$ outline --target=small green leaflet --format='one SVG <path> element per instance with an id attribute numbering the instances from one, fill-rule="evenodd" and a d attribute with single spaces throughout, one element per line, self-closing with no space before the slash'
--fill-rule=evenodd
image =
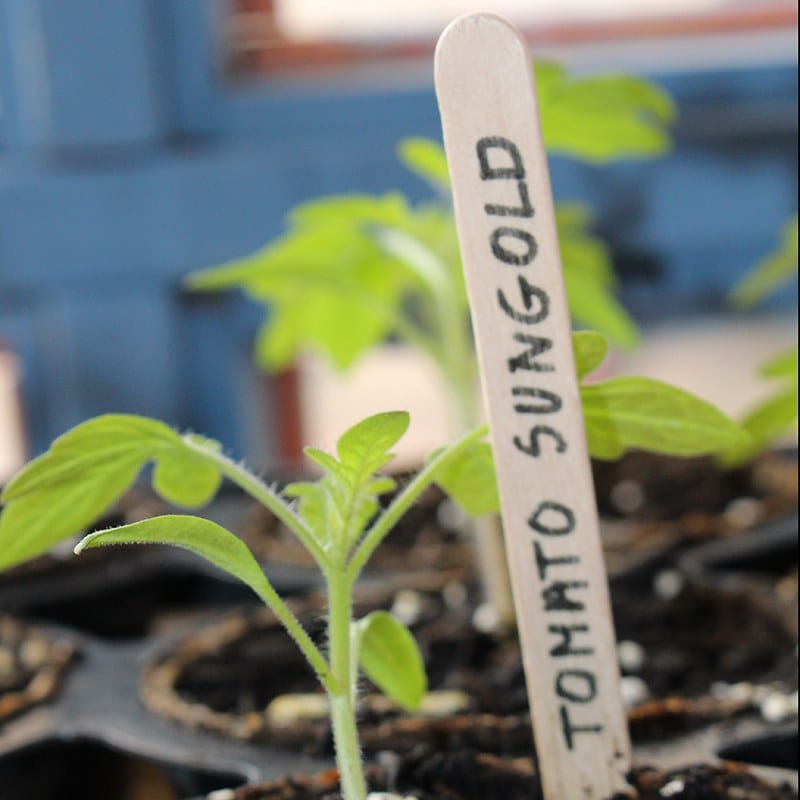
<path id="1" fill-rule="evenodd" d="M 666 92 L 650 82 L 628 75 L 614 75 L 579 77 L 570 76 L 562 66 L 548 62 L 537 62 L 535 68 L 538 97 L 545 143 L 549 151 L 561 153 L 592 163 L 603 163 L 624 158 L 649 158 L 667 152 L 671 143 L 667 128 L 675 116 L 674 103 Z"/>
<path id="2" fill-rule="evenodd" d="M 749 438 L 744 429 L 710 404 L 689 393 L 664 383 L 643 377 L 619 377 L 580 388 L 589 450 L 595 458 L 611 460 L 621 457 L 626 449 L 633 448 L 680 456 L 691 456 L 719 452 L 746 444 Z"/>
<path id="3" fill-rule="evenodd" d="M 404 435 L 409 425 L 409 416 L 407 412 L 396 411 L 377 414 L 367 418 L 346 431 L 337 443 L 337 458 L 315 448 L 306 448 L 306 455 L 326 471 L 324 475 L 317 483 L 301 482 L 291 484 L 285 488 L 285 494 L 299 499 L 301 516 L 312 531 L 317 541 L 343 558 L 347 556 L 378 509 L 378 496 L 394 489 L 395 483 L 391 478 L 375 475 L 394 457 L 390 450 Z"/>
<path id="4" fill-rule="evenodd" d="M 580 382 L 601 365 L 608 354 L 608 342 L 603 335 L 594 331 L 582 331 L 572 333 L 572 340 L 578 378 Z"/>
<path id="5" fill-rule="evenodd" d="M 467 449 L 456 459 L 449 462 L 445 467 L 438 470 L 435 479 L 437 484 L 460 506 L 471 516 L 475 517 L 500 511 L 500 505 L 491 445 L 485 442 L 480 442 Z M 436 456 L 436 451 L 430 457 Z"/>
<path id="6" fill-rule="evenodd" d="M 346 431 L 337 442 L 337 453 L 342 464 L 360 470 L 362 474 L 369 474 L 383 467 L 393 456 L 388 452 L 405 434 L 410 423 L 408 411 L 393 411 L 379 413 L 366 418 Z"/>
<path id="7" fill-rule="evenodd" d="M 796 425 L 798 417 L 798 348 L 794 347 L 768 361 L 760 370 L 763 377 L 783 379 L 785 386 L 759 404 L 746 415 L 742 424 L 751 437 L 751 441 L 738 447 L 734 447 L 723 453 L 720 460 L 723 467 L 732 468 L 745 464 L 778 438 L 788 432 Z"/>
<path id="8" fill-rule="evenodd" d="M 31 462 L 6 486 L 1 499 L 5 507 L 0 518 L 0 569 L 11 567 L 44 552 L 58 542 L 81 532 L 112 506 L 130 487 L 143 467 L 154 461 L 153 487 L 166 500 L 179 506 L 196 507 L 207 503 L 217 491 L 221 478 L 220 472 L 197 451 L 197 446 L 215 452 L 219 449 L 218 443 L 195 436 L 183 438 L 164 423 L 131 415 L 105 415 L 81 424 L 56 439 L 48 451 Z"/>
<path id="9" fill-rule="evenodd" d="M 797 383 L 798 375 L 798 347 L 794 346 L 776 356 L 763 365 L 760 371 L 761 375 L 768 378 L 783 378 L 792 379 Z"/>
<path id="10" fill-rule="evenodd" d="M 746 309 L 755 305 L 792 278 L 798 271 L 798 217 L 796 216 L 784 226 L 780 247 L 762 259 L 737 285 L 730 294 L 729 300 L 735 308 Z"/>
<path id="11" fill-rule="evenodd" d="M 245 544 L 236 536 L 216 523 L 199 517 L 180 515 L 165 515 L 89 534 L 75 548 L 76 555 L 86 549 L 114 545 L 159 544 L 177 546 L 195 553 L 236 578 L 248 586 L 263 599 L 270 594 L 269 583 L 262 570 Z"/>
<path id="12" fill-rule="evenodd" d="M 367 677 L 389 697 L 408 710 L 417 710 L 427 690 L 427 679 L 424 663 L 415 639 L 407 627 L 386 611 L 375 611 L 354 625 L 354 645 L 357 650 L 360 664 Z"/>

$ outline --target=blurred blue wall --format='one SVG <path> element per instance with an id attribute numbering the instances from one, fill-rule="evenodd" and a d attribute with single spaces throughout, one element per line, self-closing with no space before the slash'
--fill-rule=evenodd
<path id="1" fill-rule="evenodd" d="M 212 265 L 255 249 L 281 230 L 283 214 L 296 202 L 318 194 L 399 188 L 418 198 L 426 190 L 395 163 L 395 141 L 406 135 L 441 136 L 432 88 L 317 87 L 293 82 L 227 87 L 216 65 L 213 2 L 175 0 L 0 0 L 0 342 L 10 343 L 23 357 L 25 403 L 33 447 L 37 452 L 68 427 L 93 414 L 116 411 L 148 414 L 222 439 L 236 455 L 263 461 L 273 447 L 262 394 L 247 353 L 260 313 L 238 297 L 190 297 L 180 290 L 181 277 L 191 269 Z M 593 169 L 556 158 L 551 166 L 557 197 L 588 201 L 597 211 L 599 231 L 612 243 L 624 281 L 624 299 L 636 315 L 647 321 L 723 308 L 722 297 L 738 276 L 775 244 L 778 228 L 797 206 L 797 68 L 791 65 L 654 76 L 675 94 L 681 110 L 675 153 L 662 161 Z"/>

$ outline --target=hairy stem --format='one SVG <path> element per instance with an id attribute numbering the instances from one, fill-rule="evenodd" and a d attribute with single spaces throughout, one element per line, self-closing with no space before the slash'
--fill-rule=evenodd
<path id="1" fill-rule="evenodd" d="M 298 646 L 315 671 L 321 683 L 328 693 L 332 695 L 339 692 L 341 688 L 333 671 L 318 648 L 313 642 L 295 615 L 276 592 L 265 576 L 263 582 L 256 589 L 259 596 L 275 615 Z"/>
<path id="2" fill-rule="evenodd" d="M 352 613 L 352 584 L 341 570 L 332 569 L 328 575 L 329 614 L 328 627 L 331 669 L 338 689 L 330 694 L 331 712 L 337 765 L 340 773 L 341 789 L 344 800 L 365 800 L 367 792 L 358 737 L 355 711 L 357 674 L 357 661 L 354 657 L 351 633 Z"/>
<path id="3" fill-rule="evenodd" d="M 311 531 L 282 498 L 258 477 L 222 454 L 196 443 L 188 437 L 183 437 L 184 444 L 214 465 L 224 475 L 268 509 L 293 532 L 312 555 L 323 570 L 329 565 L 329 558 L 317 541 Z"/>

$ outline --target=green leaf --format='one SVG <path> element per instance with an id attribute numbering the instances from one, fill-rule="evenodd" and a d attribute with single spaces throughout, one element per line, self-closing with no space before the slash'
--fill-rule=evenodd
<path id="1" fill-rule="evenodd" d="M 393 328 L 392 302 L 381 296 L 372 296 L 361 287 L 341 285 L 324 288 L 315 279 L 309 282 L 305 300 L 300 289 L 303 278 L 298 272 L 288 280 L 282 291 L 271 299 L 267 296 L 263 297 L 264 306 L 272 309 L 259 331 L 255 349 L 256 361 L 271 373 L 288 367 L 306 350 L 314 351 L 326 358 L 337 369 L 344 370 L 352 366 L 361 356 L 386 338 Z M 290 298 L 289 286 L 297 281 L 298 297 Z"/>
<path id="2" fill-rule="evenodd" d="M 423 660 L 413 635 L 400 621 L 386 611 L 375 611 L 354 625 L 354 637 L 360 664 L 368 678 L 389 697 L 408 710 L 413 711 L 418 709 L 427 690 L 427 678 Z"/>
<path id="3" fill-rule="evenodd" d="M 307 455 L 326 471 L 317 483 L 305 482 L 294 483 L 286 487 L 285 493 L 298 499 L 300 515 L 312 531 L 318 542 L 325 543 L 345 557 L 361 536 L 368 522 L 373 518 L 379 507 L 378 499 L 383 494 L 395 488 L 395 482 L 390 478 L 374 475 L 394 457 L 390 450 L 403 436 L 409 425 L 408 412 L 383 412 L 369 417 L 350 428 L 337 442 L 337 458 L 315 448 L 306 449 Z"/>
<path id="4" fill-rule="evenodd" d="M 770 360 L 759 370 L 764 377 L 782 379 L 788 382 L 788 386 L 770 396 L 759 404 L 746 415 L 742 423 L 743 427 L 751 435 L 751 441 L 738 447 L 733 447 L 723 453 L 720 460 L 723 467 L 730 468 L 740 466 L 750 461 L 778 438 L 787 433 L 796 425 L 798 417 L 798 347 L 793 347 Z"/>
<path id="5" fill-rule="evenodd" d="M 560 203 L 555 207 L 560 250 L 565 269 L 577 271 L 584 278 L 609 289 L 616 288 L 617 280 L 613 270 L 611 256 L 608 245 L 590 232 L 589 227 L 593 222 L 592 214 L 585 205 L 573 203 Z"/>
<path id="6" fill-rule="evenodd" d="M 337 452 L 341 463 L 350 467 L 360 474 L 370 474 L 385 465 L 391 457 L 389 451 L 405 434 L 410 423 L 409 414 L 403 410 L 375 414 L 354 425 L 340 437 L 337 443 Z"/>
<path id="7" fill-rule="evenodd" d="M 220 472 L 213 464 L 199 461 L 194 453 L 186 451 L 166 454 L 158 460 L 153 473 L 153 488 L 164 498 L 175 505 L 191 508 L 201 507 L 207 503 L 216 495 L 222 480 Z"/>
<path id="8" fill-rule="evenodd" d="M 404 195 L 398 192 L 389 192 L 381 196 L 362 194 L 347 194 L 324 197 L 308 201 L 294 208 L 288 217 L 291 228 L 308 230 L 314 232 L 330 228 L 341 230 L 363 229 L 365 225 L 372 224 L 391 226 L 402 226 L 410 211 L 408 201 Z"/>
<path id="9" fill-rule="evenodd" d="M 296 482 L 287 485 L 284 489 L 284 495 L 297 499 L 299 514 L 310 530 L 315 540 L 324 546 L 326 542 L 335 541 L 340 534 L 333 532 L 332 527 L 337 524 L 337 532 L 341 527 L 342 523 L 341 519 L 335 520 L 329 519 L 335 509 L 335 506 L 329 510 L 328 504 L 329 498 L 325 487 L 321 483 L 301 482 Z"/>
<path id="10" fill-rule="evenodd" d="M 796 215 L 784 228 L 780 247 L 762 259 L 735 287 L 728 298 L 735 308 L 742 309 L 750 308 L 768 296 L 775 290 L 788 281 L 798 272 L 798 219 Z"/>
<path id="11" fill-rule="evenodd" d="M 789 430 L 796 422 L 798 418 L 798 389 L 794 387 L 774 395 L 747 415 L 743 423 L 745 428 L 755 440 L 763 444 L 768 443 Z"/>
<path id="12" fill-rule="evenodd" d="M 593 331 L 582 331 L 572 333 L 572 338 L 578 377 L 579 381 L 599 367 L 606 358 L 608 351 L 608 342 L 603 335 Z"/>
<path id="13" fill-rule="evenodd" d="M 448 165 L 444 149 L 440 143 L 429 139 L 417 137 L 402 139 L 397 148 L 399 160 L 411 171 L 428 183 L 435 189 L 444 194 L 448 194 L 450 190 L 450 181 Z"/>
<path id="14" fill-rule="evenodd" d="M 188 276 L 188 286 L 204 290 L 239 288 L 270 311 L 257 339 L 256 358 L 262 366 L 273 371 L 286 367 L 307 348 L 327 357 L 339 370 L 351 366 L 360 356 L 395 331 L 405 297 L 419 285 L 416 273 L 375 241 L 372 232 L 377 226 L 404 230 L 411 225 L 415 217 L 402 195 L 394 193 L 381 197 L 354 195 L 326 198 L 301 205 L 290 214 L 290 228 L 283 236 L 247 258 Z"/>
<path id="15" fill-rule="evenodd" d="M 456 459 L 452 460 L 437 472 L 435 478 L 436 483 L 469 515 L 475 517 L 501 511 L 493 456 L 490 444 L 485 442 L 479 442 L 464 450 Z M 435 457 L 440 451 L 435 451 L 429 458 Z"/>
<path id="16" fill-rule="evenodd" d="M 621 377 L 580 388 L 590 454 L 597 458 L 611 460 L 619 458 L 628 448 L 635 448 L 679 456 L 689 456 L 720 452 L 746 444 L 749 439 L 748 434 L 737 424 L 712 405 L 689 393 L 672 386 L 651 379 L 639 377 Z"/>
<path id="17" fill-rule="evenodd" d="M 187 441 L 215 451 L 217 443 L 190 436 L 186 440 L 162 422 L 130 415 L 106 415 L 82 423 L 55 440 L 50 449 L 27 465 L 6 487 L 1 498 L 6 505 L 0 517 L 0 569 L 13 566 L 41 554 L 57 543 L 81 532 L 111 507 L 130 487 L 145 464 L 155 461 L 154 487 L 166 500 L 182 506 L 196 507 L 209 501 L 218 488 L 221 476 Z"/>
<path id="18" fill-rule="evenodd" d="M 595 163 L 603 163 L 623 158 L 648 158 L 664 154 L 670 147 L 670 138 L 667 127 L 675 117 L 675 105 L 664 90 L 645 80 L 624 75 L 572 77 L 560 66 L 550 63 L 537 63 L 535 69 L 544 138 L 548 150 Z"/>
<path id="19" fill-rule="evenodd" d="M 177 546 L 195 553 L 236 578 L 248 586 L 262 598 L 265 594 L 265 589 L 269 583 L 262 570 L 246 545 L 235 535 L 212 521 L 197 517 L 182 515 L 165 515 L 89 534 L 75 548 L 76 555 L 86 549 L 113 545 L 162 544 Z"/>
<path id="20" fill-rule="evenodd" d="M 349 367 L 366 351 L 386 338 L 393 326 L 392 312 L 400 302 L 402 294 L 401 275 L 381 248 L 364 232 L 343 230 L 296 231 L 282 244 L 262 253 L 255 262 L 257 269 L 240 285 L 247 293 L 270 309 L 270 313 L 260 334 L 257 354 L 265 367 L 273 371 L 288 366 L 306 347 L 327 356 L 340 370 Z"/>
<path id="21" fill-rule="evenodd" d="M 792 379 L 796 382 L 798 378 L 798 347 L 794 346 L 770 360 L 762 366 L 760 372 L 762 376 L 769 378 L 783 378 Z"/>
<path id="22" fill-rule="evenodd" d="M 773 442 L 796 426 L 798 415 L 798 392 L 795 387 L 770 397 L 751 411 L 741 423 L 751 436 L 751 441 L 737 447 L 733 447 L 722 453 L 720 459 L 721 466 L 728 469 L 741 466 L 749 462 Z"/>

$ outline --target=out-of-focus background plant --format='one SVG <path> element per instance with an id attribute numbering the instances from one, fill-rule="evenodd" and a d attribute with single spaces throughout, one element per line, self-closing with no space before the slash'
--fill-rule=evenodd
<path id="1" fill-rule="evenodd" d="M 371 348 L 392 335 L 430 356 L 441 371 L 449 391 L 457 430 L 476 424 L 476 372 L 468 324 L 468 310 L 452 210 L 448 172 L 444 152 L 436 141 L 411 137 L 400 142 L 398 152 L 403 165 L 431 186 L 437 197 L 415 204 L 400 192 L 379 195 L 347 194 L 310 201 L 289 213 L 287 233 L 249 258 L 193 275 L 187 283 L 193 288 L 208 290 L 239 288 L 266 307 L 267 316 L 257 340 L 256 355 L 260 364 L 270 371 L 286 368 L 308 349 L 324 355 L 339 369 L 347 368 Z M 674 106 L 667 93 L 647 81 L 624 75 L 573 78 L 558 64 L 539 63 L 536 72 L 545 140 L 550 151 L 595 164 L 662 155 L 670 146 L 668 127 L 674 116 Z M 635 324 L 615 298 L 616 278 L 607 246 L 590 232 L 591 210 L 579 203 L 561 203 L 556 210 L 570 310 L 577 323 L 598 330 L 623 347 L 633 347 L 638 337 Z"/>
<path id="2" fill-rule="evenodd" d="M 742 448 L 733 450 L 725 455 L 722 462 L 734 466 L 745 462 L 752 456 L 795 429 L 798 417 L 798 348 L 796 344 L 772 356 L 760 368 L 759 373 L 773 388 L 766 398 L 747 412 L 742 421 L 743 426 L 751 436 L 751 444 Z M 783 226 L 780 245 L 759 261 L 749 273 L 735 286 L 730 295 L 731 304 L 738 310 L 748 310 L 760 303 L 796 276 L 798 268 L 798 217 L 796 216 Z"/>

